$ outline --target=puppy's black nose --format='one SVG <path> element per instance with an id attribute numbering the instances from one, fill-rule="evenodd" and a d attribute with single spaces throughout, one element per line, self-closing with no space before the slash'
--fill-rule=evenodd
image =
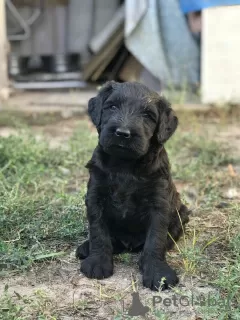
<path id="1" fill-rule="evenodd" d="M 117 129 L 116 129 L 115 133 L 118 137 L 129 138 L 130 138 L 131 134 L 129 130 L 124 128 L 119 128 Z"/>

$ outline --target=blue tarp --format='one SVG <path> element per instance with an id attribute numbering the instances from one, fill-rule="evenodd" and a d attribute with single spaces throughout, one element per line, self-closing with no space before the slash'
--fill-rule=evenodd
<path id="1" fill-rule="evenodd" d="M 240 0 L 179 0 L 181 8 L 184 13 L 201 10 L 205 8 L 217 6 L 234 5 L 240 5 Z"/>

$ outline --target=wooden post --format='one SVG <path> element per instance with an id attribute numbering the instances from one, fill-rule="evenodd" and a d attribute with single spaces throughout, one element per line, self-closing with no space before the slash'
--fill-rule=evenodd
<path id="1" fill-rule="evenodd" d="M 8 66 L 7 60 L 8 44 L 7 38 L 6 23 L 5 0 L 0 0 L 0 98 L 7 98 L 8 94 Z"/>

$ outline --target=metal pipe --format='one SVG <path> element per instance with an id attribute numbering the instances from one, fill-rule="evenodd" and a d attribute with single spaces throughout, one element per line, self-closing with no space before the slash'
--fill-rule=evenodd
<path id="1" fill-rule="evenodd" d="M 24 32 L 23 34 L 12 34 L 8 35 L 8 39 L 11 41 L 21 41 L 26 40 L 30 37 L 31 33 L 30 26 L 37 22 L 42 14 L 43 12 L 43 1 L 39 0 L 39 7 L 41 7 L 35 10 L 35 11 L 30 18 L 26 21 L 23 19 L 16 7 L 11 1 L 12 0 L 5 0 L 7 6 L 9 10 L 13 16 L 18 22 L 21 28 Z"/>
<path id="2" fill-rule="evenodd" d="M 20 41 L 28 39 L 30 36 L 30 29 L 29 27 L 21 16 L 16 8 L 13 3 L 9 0 L 5 0 L 6 2 L 6 4 L 11 13 L 19 23 L 22 28 L 24 32 L 24 34 L 18 35 L 8 35 L 8 39 L 11 41 Z"/>

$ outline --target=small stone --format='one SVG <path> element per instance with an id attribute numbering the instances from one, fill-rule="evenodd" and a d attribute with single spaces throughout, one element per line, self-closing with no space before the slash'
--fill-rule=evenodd
<path id="1" fill-rule="evenodd" d="M 228 189 L 225 195 L 226 198 L 231 199 L 237 198 L 239 194 L 238 193 L 237 189 L 235 188 L 232 188 Z"/>
<path id="2" fill-rule="evenodd" d="M 68 119 L 73 117 L 73 111 L 69 109 L 64 109 L 63 111 L 62 109 L 61 115 L 63 119 Z"/>
<path id="3" fill-rule="evenodd" d="M 70 170 L 64 167 L 61 167 L 60 165 L 59 170 L 60 170 L 62 174 L 66 175 L 70 175 L 71 171 L 70 173 Z"/>
<path id="4" fill-rule="evenodd" d="M 215 206 L 217 207 L 215 208 L 221 209 L 226 208 L 230 206 L 230 204 L 226 202 L 221 202 Z"/>

